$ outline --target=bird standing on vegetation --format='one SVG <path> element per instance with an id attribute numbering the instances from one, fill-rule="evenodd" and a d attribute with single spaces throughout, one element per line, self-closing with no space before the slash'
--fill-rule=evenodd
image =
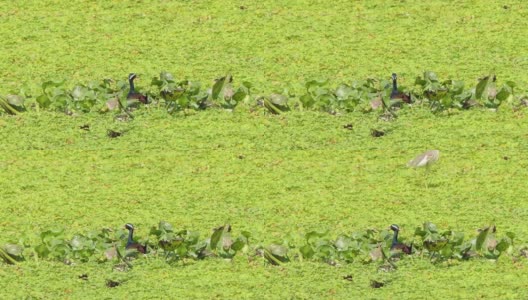
<path id="1" fill-rule="evenodd" d="M 398 99 L 406 103 L 411 103 L 411 97 L 410 92 L 408 95 L 403 93 L 398 90 L 397 83 L 397 74 L 393 72 L 392 77 L 393 86 L 392 91 L 390 97 L 391 100 L 394 100 Z"/>
<path id="2" fill-rule="evenodd" d="M 126 228 L 129 232 L 126 248 L 128 250 L 134 249 L 141 253 L 145 254 L 147 250 L 147 245 L 142 245 L 136 242 L 134 242 L 133 237 L 134 226 L 132 224 L 128 223 L 125 226 L 125 230 Z"/>
<path id="3" fill-rule="evenodd" d="M 424 166 L 428 168 L 431 165 L 438 160 L 440 155 L 440 151 L 438 150 L 427 150 L 427 151 L 419 155 L 410 161 L 408 162 L 407 166 L 415 168 Z"/>
<path id="4" fill-rule="evenodd" d="M 132 74 L 129 74 L 129 80 L 130 90 L 128 94 L 127 95 L 127 100 L 137 100 L 142 103 L 145 104 L 149 103 L 148 102 L 148 100 L 147 96 L 144 95 L 135 91 L 134 84 L 134 79 L 138 76 L 134 73 L 130 73 Z"/>
<path id="5" fill-rule="evenodd" d="M 440 151 L 438 150 L 427 150 L 427 151 L 419 155 L 407 163 L 407 167 L 417 168 L 425 166 L 426 167 L 425 178 L 425 187 L 428 188 L 428 183 L 427 174 L 429 173 L 429 169 L 432 164 L 438 160 L 440 155 Z"/>
<path id="6" fill-rule="evenodd" d="M 410 246 L 409 246 L 402 243 L 398 242 L 399 226 L 395 224 L 391 224 L 390 229 L 395 232 L 394 233 L 392 242 L 390 250 L 393 250 L 400 251 L 406 254 L 411 254 L 412 252 L 412 242 Z"/>

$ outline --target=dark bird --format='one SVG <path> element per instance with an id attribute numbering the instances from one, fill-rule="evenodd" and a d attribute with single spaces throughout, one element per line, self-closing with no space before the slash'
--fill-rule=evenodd
<path id="1" fill-rule="evenodd" d="M 397 85 L 397 74 L 393 72 L 392 77 L 393 86 L 392 91 L 390 97 L 391 100 L 395 100 L 398 99 L 406 103 L 411 103 L 411 97 L 410 93 L 408 94 L 403 94 L 405 93 L 399 91 Z"/>
<path id="2" fill-rule="evenodd" d="M 107 136 L 111 138 L 115 138 L 121 136 L 122 134 L 122 132 L 118 132 L 113 130 L 108 130 L 107 132 Z"/>
<path id="3" fill-rule="evenodd" d="M 142 245 L 136 242 L 134 242 L 133 237 L 134 226 L 132 224 L 128 223 L 125 226 L 125 230 L 126 228 L 129 232 L 126 248 L 128 250 L 134 249 L 141 253 L 145 254 L 147 250 L 147 245 Z"/>
<path id="4" fill-rule="evenodd" d="M 393 250 L 400 251 L 406 254 L 411 254 L 412 252 L 412 242 L 410 246 L 409 246 L 399 242 L 398 241 L 399 226 L 395 224 L 391 224 L 390 229 L 395 232 L 394 233 L 392 242 L 391 247 L 390 249 Z"/>
<path id="5" fill-rule="evenodd" d="M 106 284 L 107 287 L 112 288 L 116 287 L 120 285 L 120 282 L 111 280 L 109 279 L 107 279 Z"/>
<path id="6" fill-rule="evenodd" d="M 142 103 L 145 104 L 149 103 L 148 102 L 148 100 L 147 96 L 144 95 L 135 91 L 134 84 L 134 79 L 138 76 L 134 73 L 130 73 L 132 74 L 129 74 L 129 80 L 130 90 L 128 94 L 127 95 L 127 100 L 137 100 Z"/>
<path id="7" fill-rule="evenodd" d="M 370 282 L 370 286 L 373 288 L 380 288 L 384 286 L 385 284 L 382 282 L 377 281 L 375 280 L 371 280 Z"/>

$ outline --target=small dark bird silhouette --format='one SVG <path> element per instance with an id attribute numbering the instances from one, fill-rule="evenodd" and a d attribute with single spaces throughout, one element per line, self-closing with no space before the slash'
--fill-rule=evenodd
<path id="1" fill-rule="evenodd" d="M 128 94 L 127 95 L 127 100 L 137 100 L 142 103 L 145 104 L 149 103 L 148 102 L 148 100 L 147 96 L 144 95 L 135 91 L 134 84 L 134 79 L 138 76 L 134 73 L 130 73 L 132 74 L 129 74 L 129 80 L 130 90 Z"/>
<path id="2" fill-rule="evenodd" d="M 394 231 L 394 234 L 390 250 L 395 250 L 400 251 L 406 254 L 411 254 L 413 245 L 408 246 L 402 243 L 398 242 L 399 225 L 393 224 L 390 227 L 391 230 Z"/>
<path id="3" fill-rule="evenodd" d="M 128 223 L 125 226 L 125 227 L 129 232 L 128 238 L 127 242 L 126 247 L 127 250 L 134 249 L 141 253 L 145 254 L 147 250 L 147 245 L 142 245 L 136 242 L 134 242 L 133 237 L 134 226 L 132 224 Z"/>
<path id="4" fill-rule="evenodd" d="M 411 97 L 410 92 L 408 95 L 403 93 L 398 90 L 397 83 L 397 74 L 393 72 L 392 77 L 393 86 L 392 91 L 390 97 L 390 99 L 394 100 L 399 99 L 406 103 L 411 103 Z"/>

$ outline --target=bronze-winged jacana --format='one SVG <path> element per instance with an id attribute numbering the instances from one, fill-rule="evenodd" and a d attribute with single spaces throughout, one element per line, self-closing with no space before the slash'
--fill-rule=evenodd
<path id="1" fill-rule="evenodd" d="M 410 93 L 408 94 L 403 94 L 405 93 L 399 91 L 397 85 L 397 75 L 398 74 L 394 73 L 392 75 L 392 80 L 393 86 L 392 91 L 390 97 L 391 100 L 396 100 L 398 99 L 406 103 L 411 103 L 411 97 Z"/>
<path id="2" fill-rule="evenodd" d="M 149 103 L 148 102 L 148 100 L 147 96 L 144 95 L 135 91 L 134 83 L 134 79 L 138 76 L 134 73 L 130 73 L 132 74 L 129 74 L 129 80 L 130 90 L 128 94 L 127 95 L 127 100 L 137 100 L 142 103 L 145 104 Z"/>
<path id="3" fill-rule="evenodd" d="M 406 254 L 411 254 L 412 252 L 412 242 L 410 246 L 409 246 L 399 242 L 398 241 L 399 226 L 395 224 L 391 224 L 390 229 L 395 232 L 394 233 L 392 242 L 390 250 L 400 251 Z"/>
<path id="4" fill-rule="evenodd" d="M 142 245 L 136 242 L 134 242 L 133 237 L 134 226 L 132 224 L 128 223 L 125 226 L 125 230 L 126 228 L 129 232 L 128 238 L 127 242 L 126 247 L 127 250 L 131 250 L 134 249 L 141 253 L 145 254 L 147 250 L 147 245 Z"/>

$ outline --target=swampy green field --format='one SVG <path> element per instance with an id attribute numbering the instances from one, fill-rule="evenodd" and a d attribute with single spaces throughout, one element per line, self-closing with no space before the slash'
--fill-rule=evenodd
<path id="1" fill-rule="evenodd" d="M 277 115 L 242 103 L 233 109 L 213 109 L 171 114 L 157 105 L 148 105 L 133 111 L 134 118 L 122 122 L 115 112 L 63 113 L 34 107 L 16 115 L 0 114 L 0 245 L 11 243 L 25 245 L 23 259 L 12 264 L 0 259 L 0 299 L 189 298 L 346 299 L 476 299 L 516 299 L 525 297 L 528 280 L 526 253 L 521 251 L 528 243 L 528 230 L 522 221 L 528 217 L 527 190 L 528 111 L 522 106 L 505 104 L 495 109 L 480 107 L 434 113 L 425 105 L 409 105 L 395 111 L 398 116 L 387 121 L 378 111 L 338 113 L 292 110 Z M 372 76 L 389 79 L 392 72 L 399 73 L 402 86 L 412 87 L 415 77 L 427 70 L 474 85 L 478 77 L 494 73 L 501 80 L 514 80 L 517 91 L 527 91 L 528 4 L 520 1 L 344 1 L 245 1 L 11 1 L 0 6 L 0 31 L 5 42 L 0 47 L 0 94 L 17 93 L 22 85 L 35 94 L 45 80 L 65 79 L 71 83 L 125 77 L 132 71 L 141 75 L 137 85 L 144 87 L 164 69 L 178 77 L 208 82 L 229 72 L 238 81 L 251 81 L 255 95 L 287 90 L 299 92 L 307 80 L 323 78 L 335 83 Z M 159 249 L 128 262 L 134 267 L 116 268 L 118 258 L 101 259 L 102 252 L 84 259 L 52 259 L 35 247 L 47 232 L 61 228 L 65 237 L 134 223 L 136 238 L 154 247 L 152 230 L 162 220 L 177 228 L 197 231 L 204 240 L 219 226 L 230 223 L 234 237 L 244 231 L 251 233 L 246 251 L 230 257 L 212 256 L 201 259 L 186 258 L 169 262 Z M 394 262 L 396 267 L 386 271 L 379 268 L 386 261 L 300 259 L 299 250 L 307 233 L 327 231 L 331 237 L 372 228 L 381 233 L 394 222 L 401 227 L 400 240 L 409 243 L 416 240 L 417 252 Z M 422 250 L 414 230 L 428 220 L 443 230 L 451 229 L 474 238 L 479 228 L 495 224 L 497 236 L 514 233 L 513 245 L 498 258 L 486 256 L 442 259 L 442 255 Z M 272 244 L 290 245 L 289 261 L 277 265 L 255 253 L 255 249 Z M 427 149 L 440 149 L 440 159 L 428 169 L 408 169 L 407 162 Z M 385 133 L 375 138 L 372 130 Z M 374 289 L 373 281 L 385 284 Z M 121 133 L 110 138 L 109 131 Z"/>
<path id="2" fill-rule="evenodd" d="M 252 244 L 279 242 L 291 235 L 297 238 L 312 230 L 328 230 L 334 235 L 367 228 L 385 228 L 393 222 L 402 226 L 402 237 L 408 241 L 413 240 L 414 228 L 429 220 L 444 228 L 452 228 L 472 235 L 479 226 L 495 223 L 499 232 L 513 231 L 517 236 L 517 246 L 527 242 L 528 232 L 521 221 L 527 217 L 528 207 L 522 200 L 525 194 L 527 131 L 526 112 L 467 111 L 448 117 L 436 116 L 427 111 L 416 109 L 402 112 L 397 120 L 389 123 L 379 120 L 376 115 L 352 114 L 337 117 L 328 114 L 292 112 L 278 116 L 256 115 L 246 111 L 208 111 L 185 117 L 172 117 L 163 112 L 145 112 L 130 123 L 117 122 L 111 116 L 85 115 L 76 118 L 52 113 L 28 113 L 22 116 L 2 118 L 0 122 L 2 145 L 2 210 L 0 214 L 3 241 L 17 240 L 23 232 L 38 233 L 61 225 L 71 234 L 106 227 L 118 228 L 128 221 L 136 225 L 136 235 L 144 239 L 152 225 L 163 219 L 177 227 L 197 230 L 207 236 L 215 226 L 230 223 L 235 231 L 246 230 L 252 232 Z M 115 272 L 112 262 L 66 264 L 30 258 L 16 266 L 1 265 L 2 291 L 8 295 L 43 297 L 56 296 L 76 298 L 103 295 L 108 297 L 163 296 L 218 298 L 252 298 L 262 296 L 273 298 L 349 297 L 390 298 L 396 295 L 413 298 L 443 295 L 466 298 L 482 297 L 521 298 L 526 288 L 526 263 L 505 255 L 497 260 L 481 259 L 435 263 L 419 257 L 406 258 L 399 262 L 397 271 L 386 273 L 377 271 L 379 263 L 364 264 L 357 262 L 332 266 L 322 262 L 298 261 L 276 266 L 241 255 L 231 261 L 215 258 L 168 265 L 161 257 L 137 259 L 129 272 Z M 409 169 L 404 164 L 427 147 L 441 149 L 441 158 L 430 171 Z M 383 289 L 373 289 L 368 285 L 371 279 L 389 282 Z M 123 130 L 124 136 L 113 139 L 108 138 L 106 129 Z M 105 287 L 106 279 L 121 280 L 123 285 L 112 289 Z M 372 128 L 384 129 L 386 136 L 375 138 L 369 133 Z M 89 274 L 88 282 L 77 278 L 82 274 Z M 78 127 L 90 123 L 89 133 Z M 354 124 L 353 131 L 342 127 L 347 124 Z M 352 274 L 353 282 L 342 279 Z"/>

